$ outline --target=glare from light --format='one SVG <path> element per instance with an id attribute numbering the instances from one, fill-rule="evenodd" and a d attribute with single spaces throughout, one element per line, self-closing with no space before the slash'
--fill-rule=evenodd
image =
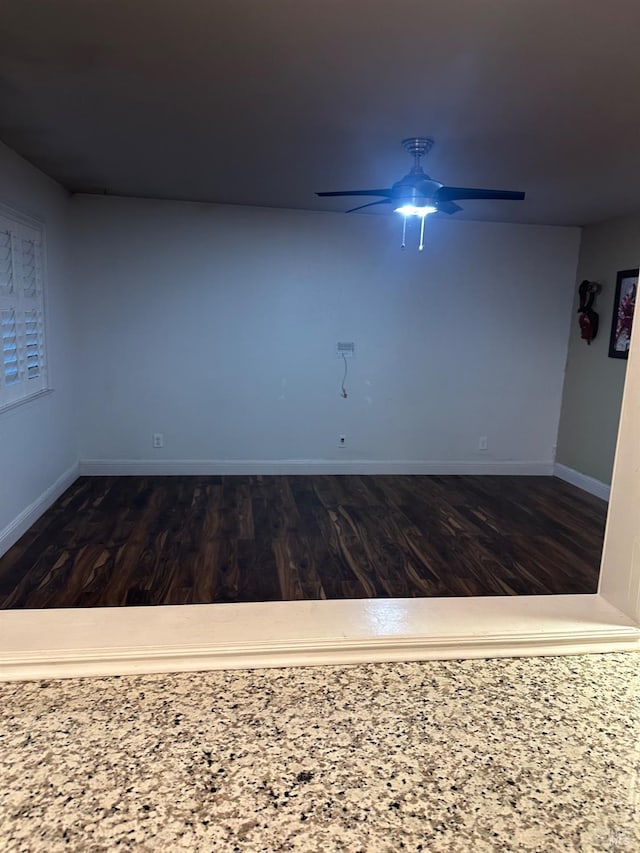
<path id="1" fill-rule="evenodd" d="M 437 212 L 437 208 L 430 205 L 418 206 L 410 204 L 405 204 L 395 209 L 395 211 L 405 216 L 414 216 L 423 217 L 429 214 Z"/>

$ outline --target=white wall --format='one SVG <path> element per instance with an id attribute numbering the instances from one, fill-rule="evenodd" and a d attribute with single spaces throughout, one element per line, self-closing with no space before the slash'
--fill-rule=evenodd
<path id="1" fill-rule="evenodd" d="M 611 496 L 604 543 L 599 589 L 600 594 L 636 621 L 640 623 L 640 446 L 638 442 L 640 427 L 640 324 L 634 323 L 624 389 L 613 473 Z"/>
<path id="2" fill-rule="evenodd" d="M 77 426 L 74 410 L 74 350 L 73 297 L 67 262 L 69 195 L 57 184 L 0 143 L 0 201 L 44 221 L 46 237 L 47 259 L 46 320 L 50 383 L 53 389 L 51 393 L 0 413 L 0 553 L 8 547 L 45 507 L 41 502 L 33 515 L 25 515 L 25 511 L 42 497 L 77 461 Z"/>
<path id="3" fill-rule="evenodd" d="M 579 229 L 429 220 L 426 252 L 417 253 L 415 233 L 402 253 L 398 218 L 75 196 L 72 201 L 75 274 L 79 290 L 82 400 L 80 457 L 92 460 L 149 460 L 145 470 L 169 460 L 340 460 L 515 461 L 551 463 L 556 438 L 579 238 Z M 338 396 L 343 363 L 334 356 L 337 340 L 355 341 L 357 357 L 350 364 L 347 401 Z M 151 433 L 164 432 L 165 448 L 152 450 Z M 489 451 L 477 450 L 479 436 L 488 436 Z M 339 432 L 349 437 L 346 450 L 336 447 Z"/>

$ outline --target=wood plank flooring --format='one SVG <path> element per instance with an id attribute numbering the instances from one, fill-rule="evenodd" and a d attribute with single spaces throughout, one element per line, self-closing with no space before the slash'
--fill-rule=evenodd
<path id="1" fill-rule="evenodd" d="M 51 608 L 314 599 L 586 593 L 596 592 L 607 503 L 552 477 L 434 476 L 175 476 L 171 477 L 81 477 L 0 560 L 0 608 Z"/>

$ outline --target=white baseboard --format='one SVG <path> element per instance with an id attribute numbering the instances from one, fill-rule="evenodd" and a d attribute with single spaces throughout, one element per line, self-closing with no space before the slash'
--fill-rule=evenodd
<path id="1" fill-rule="evenodd" d="M 574 654 L 640 650 L 640 631 L 635 623 L 599 595 L 570 595 L 566 596 L 511 596 L 453 599 L 398 599 L 311 601 L 80 609 L 0 611 L 0 681 L 204 670 L 350 664 L 387 661 L 462 659 Z"/>
<path id="2" fill-rule="evenodd" d="M 274 460 L 177 460 L 165 459 L 143 460 L 81 459 L 80 463 L 80 475 L 105 476 L 199 475 L 280 474 L 364 474 L 483 475 L 529 475 L 548 476 L 553 474 L 554 466 L 552 461 L 434 461 L 412 460 L 301 460 L 290 459 Z"/>
<path id="3" fill-rule="evenodd" d="M 553 471 L 554 475 L 561 479 L 586 491 L 591 494 L 609 502 L 611 486 L 561 464 L 555 463 Z"/>
<path id="4" fill-rule="evenodd" d="M 4 554 L 38 519 L 64 492 L 79 476 L 79 464 L 75 463 L 67 470 L 31 504 L 27 507 L 0 532 L 0 557 Z"/>

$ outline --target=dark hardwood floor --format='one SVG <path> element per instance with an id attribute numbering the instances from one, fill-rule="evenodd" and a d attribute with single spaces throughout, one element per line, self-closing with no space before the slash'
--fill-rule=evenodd
<path id="1" fill-rule="evenodd" d="M 170 477 L 80 477 L 52 507 L 0 560 L 0 608 L 49 608 L 343 598 L 588 593 L 596 591 L 607 504 L 555 478 L 476 476 L 178 476 Z"/>

